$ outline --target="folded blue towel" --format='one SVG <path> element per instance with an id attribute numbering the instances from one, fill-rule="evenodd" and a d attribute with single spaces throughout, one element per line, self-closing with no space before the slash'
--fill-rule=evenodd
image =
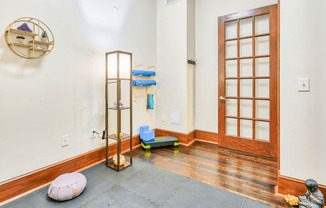
<path id="1" fill-rule="evenodd" d="M 156 75 L 155 71 L 141 70 L 132 70 L 132 76 L 154 76 Z"/>
<path id="2" fill-rule="evenodd" d="M 135 86 L 147 86 L 156 85 L 156 81 L 154 80 L 132 80 L 132 85 Z"/>

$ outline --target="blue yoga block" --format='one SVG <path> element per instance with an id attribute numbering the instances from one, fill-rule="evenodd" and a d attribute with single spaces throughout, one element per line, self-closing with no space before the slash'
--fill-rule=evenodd
<path id="1" fill-rule="evenodd" d="M 152 130 L 147 131 L 143 132 L 143 135 L 141 139 L 146 142 L 146 141 L 150 141 L 154 139 L 155 137 L 155 132 Z"/>
<path id="2" fill-rule="evenodd" d="M 149 131 L 149 126 L 147 125 L 142 125 L 144 126 L 140 126 L 140 138 L 142 139 L 143 138 L 143 134 L 145 131 Z"/>

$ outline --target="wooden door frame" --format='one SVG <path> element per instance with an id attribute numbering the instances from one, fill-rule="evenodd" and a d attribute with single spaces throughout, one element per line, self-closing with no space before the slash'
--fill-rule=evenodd
<path id="1" fill-rule="evenodd" d="M 220 38 L 220 34 L 225 34 L 225 29 L 224 24 L 220 24 L 230 20 L 237 19 L 244 16 L 254 16 L 257 12 L 263 13 L 267 11 L 272 17 L 277 20 L 270 22 L 270 41 L 276 40 L 270 43 L 270 67 L 276 69 L 270 75 L 270 86 L 277 86 L 274 88 L 270 87 L 270 110 L 270 122 L 270 136 L 272 148 L 272 152 L 268 153 L 271 157 L 277 159 L 279 165 L 279 110 L 279 91 L 280 87 L 279 80 L 279 4 L 275 4 L 268 6 L 264 7 L 245 11 L 221 17 L 219 17 L 218 32 L 219 36 L 218 41 L 218 48 L 224 48 L 224 38 Z M 224 57 L 225 51 L 221 50 L 218 50 L 218 116 L 218 123 L 219 135 L 225 135 L 225 131 L 222 124 L 225 118 L 220 115 L 225 115 L 225 103 L 220 102 L 219 97 L 224 95 L 224 88 L 223 84 L 225 75 L 224 66 L 225 68 L 225 62 L 224 58 L 219 58 L 220 57 Z M 220 136 L 218 138 L 218 143 L 223 146 L 225 140 Z M 261 154 L 266 154 L 267 152 L 262 148 L 260 148 Z"/>

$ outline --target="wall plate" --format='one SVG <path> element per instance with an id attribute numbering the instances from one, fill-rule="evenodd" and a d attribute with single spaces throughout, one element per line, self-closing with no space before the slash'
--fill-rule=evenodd
<path id="1" fill-rule="evenodd" d="M 298 91 L 301 92 L 309 92 L 310 90 L 310 83 L 309 78 L 298 78 Z"/>

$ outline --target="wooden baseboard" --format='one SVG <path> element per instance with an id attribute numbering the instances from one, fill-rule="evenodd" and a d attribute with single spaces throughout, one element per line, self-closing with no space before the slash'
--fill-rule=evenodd
<path id="1" fill-rule="evenodd" d="M 10 180 L 4 182 L 0 184 L 0 204 L 6 201 L 42 186 L 42 185 L 47 184 L 63 173 L 72 172 L 78 171 L 99 163 L 105 159 L 105 147 L 102 147 L 83 154 L 69 159 L 49 166 L 43 168 Z M 140 142 L 139 136 L 133 136 L 133 147 L 139 146 Z M 122 141 L 122 151 L 126 151 L 129 147 L 129 140 Z M 108 157 L 111 157 L 116 153 L 110 152 Z M 111 144 L 112 148 L 116 149 L 116 144 Z"/>
<path id="2" fill-rule="evenodd" d="M 193 141 L 194 141 L 195 135 L 195 131 L 191 131 L 190 133 L 186 134 L 172 131 L 159 129 L 155 129 L 155 136 L 174 136 L 178 138 L 180 143 L 186 145 Z"/>
<path id="3" fill-rule="evenodd" d="M 200 141 L 207 142 L 215 144 L 217 144 L 218 139 L 218 135 L 219 134 L 210 132 L 199 130 L 194 130 L 188 133 L 188 134 L 171 131 L 167 130 L 159 129 L 155 129 L 155 135 L 158 136 L 174 136 L 178 138 L 180 143 L 181 144 L 187 146 L 191 145 L 194 141 Z"/>
<path id="4" fill-rule="evenodd" d="M 218 135 L 219 134 L 210 132 L 199 130 L 195 130 L 195 138 L 199 141 L 204 141 L 216 144 L 218 143 Z"/>
<path id="5" fill-rule="evenodd" d="M 306 181 L 293 178 L 286 176 L 280 175 L 279 178 L 277 190 L 278 192 L 277 194 L 287 195 L 288 194 L 292 195 L 299 196 L 305 195 L 306 189 L 305 182 Z M 326 186 L 321 184 L 319 184 L 319 188 L 325 197 L 326 195 Z"/>

